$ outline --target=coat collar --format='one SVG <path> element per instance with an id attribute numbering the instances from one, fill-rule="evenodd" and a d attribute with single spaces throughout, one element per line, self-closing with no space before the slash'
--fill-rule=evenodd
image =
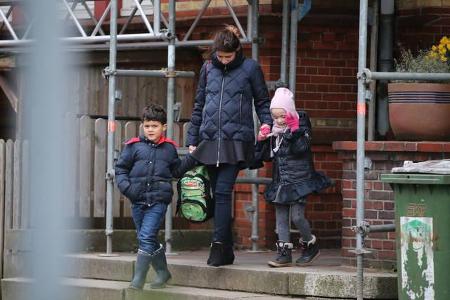
<path id="1" fill-rule="evenodd" d="M 175 141 L 172 140 L 163 135 L 161 137 L 157 143 L 155 143 L 149 140 L 143 136 L 135 137 L 132 138 L 125 142 L 126 146 L 127 145 L 133 144 L 139 142 L 151 143 L 156 145 L 160 145 L 164 143 L 169 143 L 175 146 L 176 147 L 178 147 Z"/>
<path id="2" fill-rule="evenodd" d="M 235 59 L 226 65 L 225 65 L 219 61 L 215 53 L 212 54 L 211 60 L 214 66 L 224 71 L 228 71 L 237 68 L 242 64 L 245 59 L 244 55 L 243 54 L 242 48 L 236 52 L 236 56 Z"/>

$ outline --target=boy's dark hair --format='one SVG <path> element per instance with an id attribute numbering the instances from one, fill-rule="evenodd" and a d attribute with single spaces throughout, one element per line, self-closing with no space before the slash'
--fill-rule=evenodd
<path id="1" fill-rule="evenodd" d="M 239 38 L 239 31 L 236 27 L 228 24 L 225 28 L 217 32 L 214 38 L 213 51 L 234 52 L 240 50 L 241 44 Z"/>
<path id="2" fill-rule="evenodd" d="M 166 124 L 167 122 L 167 115 L 165 110 L 161 105 L 153 103 L 150 103 L 148 106 L 144 107 L 142 114 L 142 122 L 147 121 L 158 121 L 162 123 L 162 124 Z"/>

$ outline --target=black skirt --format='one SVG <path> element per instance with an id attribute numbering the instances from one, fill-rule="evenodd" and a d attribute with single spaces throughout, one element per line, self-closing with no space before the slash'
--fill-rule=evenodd
<path id="1" fill-rule="evenodd" d="M 220 140 L 220 148 L 219 145 L 219 141 L 215 140 L 202 140 L 200 143 L 192 154 L 193 157 L 204 165 L 228 164 L 237 165 L 242 169 L 247 168 L 249 162 L 253 161 L 255 149 L 254 148 L 254 144 L 246 142 L 229 140 Z"/>

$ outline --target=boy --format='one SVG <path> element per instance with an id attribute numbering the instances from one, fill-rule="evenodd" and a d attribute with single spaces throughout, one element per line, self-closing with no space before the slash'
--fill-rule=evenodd
<path id="1" fill-rule="evenodd" d="M 167 205 L 171 202 L 173 193 L 172 186 L 172 177 L 180 177 L 186 171 L 195 166 L 195 161 L 189 154 L 181 161 L 178 157 L 175 142 L 165 137 L 164 133 L 167 127 L 167 119 L 165 110 L 159 105 L 151 104 L 143 109 L 142 120 L 144 135 L 133 138 L 127 141 L 115 167 L 116 180 L 119 190 L 132 202 L 132 217 L 136 227 L 139 246 L 134 276 L 129 287 L 135 289 L 142 289 L 151 263 L 157 274 L 155 281 L 151 283 L 151 288 L 162 288 L 171 277 L 170 273 L 167 268 L 167 263 L 163 246 L 157 240 L 158 232 L 166 211 Z"/>

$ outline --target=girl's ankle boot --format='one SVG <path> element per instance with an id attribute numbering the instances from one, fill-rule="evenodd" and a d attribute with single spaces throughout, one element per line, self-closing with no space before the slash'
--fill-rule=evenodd
<path id="1" fill-rule="evenodd" d="M 300 266 L 309 264 L 310 263 L 317 258 L 320 254 L 319 246 L 316 238 L 313 234 L 311 240 L 306 242 L 301 239 L 300 240 L 300 247 L 303 249 L 302 254 L 296 261 L 296 265 Z"/>
<path id="2" fill-rule="evenodd" d="M 292 264 L 292 254 L 293 244 L 291 243 L 281 241 L 277 241 L 276 245 L 277 249 L 277 253 L 276 258 L 268 262 L 268 265 L 272 267 L 282 267 L 291 266 Z"/>

